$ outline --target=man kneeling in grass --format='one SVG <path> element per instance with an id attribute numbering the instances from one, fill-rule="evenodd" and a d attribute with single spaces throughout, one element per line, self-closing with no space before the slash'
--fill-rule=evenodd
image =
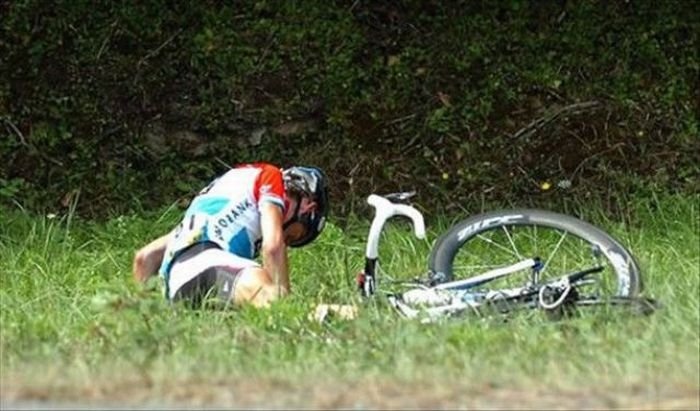
<path id="1" fill-rule="evenodd" d="M 173 301 L 183 300 L 196 306 L 212 298 L 226 305 L 238 305 L 249 303 L 260 308 L 289 293 L 290 287 L 286 246 L 299 247 L 312 242 L 322 232 L 328 209 L 327 181 L 324 173 L 316 167 L 292 167 L 284 170 L 264 162 L 237 166 L 213 181 L 194 198 L 179 225 L 169 233 L 151 242 L 136 252 L 133 263 L 133 276 L 139 282 L 144 282 L 157 272 L 163 277 L 167 298 Z M 253 260 L 260 251 L 262 266 Z"/>

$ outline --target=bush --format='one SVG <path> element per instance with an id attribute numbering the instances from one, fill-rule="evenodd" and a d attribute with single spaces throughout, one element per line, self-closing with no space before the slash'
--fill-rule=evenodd
<path id="1" fill-rule="evenodd" d="M 697 149 L 700 67 L 693 50 L 698 50 L 698 8 L 689 2 L 565 3 L 527 1 L 450 3 L 406 1 L 391 4 L 350 2 L 243 2 L 225 5 L 212 0 L 191 4 L 153 0 L 135 3 L 19 0 L 0 4 L 0 52 L 4 63 L 0 68 L 0 108 L 5 136 L 0 142 L 0 201 L 15 200 L 33 208 L 62 208 L 80 193 L 79 211 L 94 215 L 167 203 L 190 195 L 229 164 L 256 159 L 286 165 L 298 162 L 319 164 L 331 175 L 335 212 L 342 214 L 355 210 L 368 192 L 420 188 L 420 203 L 451 210 L 476 201 L 535 203 L 591 195 L 615 196 L 641 186 L 660 185 L 673 190 L 698 191 L 699 174 Z"/>

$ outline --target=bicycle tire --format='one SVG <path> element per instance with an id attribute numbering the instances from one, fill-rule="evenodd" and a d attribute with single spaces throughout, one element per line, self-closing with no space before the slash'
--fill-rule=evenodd
<path id="1" fill-rule="evenodd" d="M 538 228 L 557 230 L 564 233 L 564 237 L 570 234 L 580 241 L 584 241 L 600 251 L 616 276 L 616 287 L 611 285 L 610 295 L 621 297 L 634 297 L 643 290 L 640 268 L 633 255 L 622 244 L 600 228 L 574 217 L 549 211 L 536 209 L 514 209 L 512 210 L 499 210 L 476 215 L 461 221 L 454 225 L 440 237 L 434 244 L 429 257 L 429 268 L 433 277 L 439 283 L 470 277 L 456 274 L 454 264 L 456 255 L 472 242 L 495 230 L 505 230 L 521 227 Z"/>

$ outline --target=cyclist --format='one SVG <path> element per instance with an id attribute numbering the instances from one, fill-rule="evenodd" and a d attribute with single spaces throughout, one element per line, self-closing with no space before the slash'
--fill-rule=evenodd
<path id="1" fill-rule="evenodd" d="M 173 301 L 184 300 L 196 305 L 201 304 L 205 297 L 213 297 L 215 301 L 237 305 L 249 303 L 260 308 L 289 293 L 290 286 L 286 246 L 299 247 L 315 240 L 323 229 L 328 210 L 327 180 L 320 168 L 298 166 L 284 169 L 265 163 L 251 163 L 237 166 L 214 180 L 193 199 L 179 225 L 169 233 L 151 242 L 136 252 L 133 262 L 133 274 L 136 281 L 144 282 L 157 272 L 164 278 L 166 297 Z M 253 260 L 260 253 L 262 265 Z"/>

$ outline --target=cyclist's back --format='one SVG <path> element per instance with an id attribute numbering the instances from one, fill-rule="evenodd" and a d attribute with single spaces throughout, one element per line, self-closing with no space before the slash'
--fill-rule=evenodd
<path id="1" fill-rule="evenodd" d="M 204 243 L 213 243 L 221 249 L 247 259 L 254 258 L 260 245 L 261 235 L 259 203 L 268 202 L 274 203 L 284 210 L 284 187 L 280 168 L 264 163 L 257 163 L 233 168 L 212 182 L 195 197 L 186 211 L 183 219 L 168 243 L 159 273 L 167 279 L 174 259 L 182 252 L 195 244 Z"/>

